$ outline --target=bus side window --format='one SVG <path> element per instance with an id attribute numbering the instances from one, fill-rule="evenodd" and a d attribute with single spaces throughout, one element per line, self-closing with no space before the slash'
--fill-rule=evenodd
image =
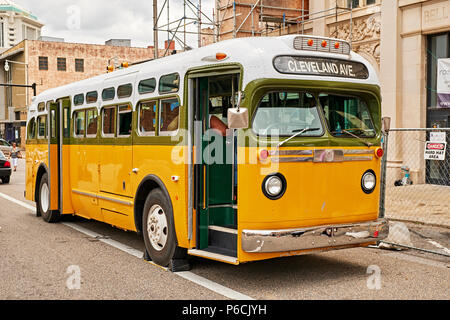
<path id="1" fill-rule="evenodd" d="M 84 137 L 85 133 L 85 112 L 83 109 L 82 111 L 78 111 L 74 112 L 74 135 L 77 137 Z"/>
<path id="2" fill-rule="evenodd" d="M 166 135 L 174 132 L 178 130 L 179 126 L 179 122 L 180 106 L 179 102 L 177 98 L 172 99 L 160 100 L 160 135 Z"/>
<path id="3" fill-rule="evenodd" d="M 121 106 L 119 107 L 118 116 L 118 136 L 128 136 L 131 134 L 132 120 L 132 110 L 131 106 L 127 105 L 128 106 Z"/>
<path id="4" fill-rule="evenodd" d="M 45 139 L 47 135 L 46 125 L 46 121 L 47 117 L 44 115 L 38 117 L 38 138 L 41 139 Z"/>
<path id="5" fill-rule="evenodd" d="M 35 139 L 36 137 L 36 123 L 35 118 L 32 118 L 29 123 L 28 128 L 28 139 Z"/>
<path id="6" fill-rule="evenodd" d="M 56 131 L 57 127 L 56 124 L 57 119 L 56 118 L 56 112 L 55 110 L 51 110 L 50 112 L 50 116 L 51 122 L 50 120 L 51 130 L 51 138 L 56 138 Z"/>
<path id="7" fill-rule="evenodd" d="M 157 105 L 156 101 L 149 101 L 151 102 L 141 103 L 139 109 L 139 131 L 141 135 L 155 135 L 156 131 L 156 117 Z"/>
<path id="8" fill-rule="evenodd" d="M 107 137 L 114 137 L 115 133 L 115 121 L 116 107 L 109 107 L 103 109 L 102 116 L 103 135 Z"/>
<path id="9" fill-rule="evenodd" d="M 65 107 L 63 113 L 63 118 L 64 116 L 63 122 L 63 126 L 64 138 L 70 138 L 70 111 L 68 107 Z"/>
<path id="10" fill-rule="evenodd" d="M 87 123 L 87 137 L 96 137 L 97 135 L 98 122 L 97 109 L 89 109 L 91 110 L 87 110 L 87 119 L 86 117 Z"/>

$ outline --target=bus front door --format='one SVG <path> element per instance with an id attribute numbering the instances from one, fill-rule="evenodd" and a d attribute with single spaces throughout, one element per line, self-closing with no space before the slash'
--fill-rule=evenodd
<path id="1" fill-rule="evenodd" d="M 232 130 L 227 129 L 227 110 L 233 106 L 233 97 L 238 85 L 239 74 L 228 74 L 218 76 L 204 77 L 195 79 L 195 105 L 194 122 L 196 126 L 194 137 L 195 163 L 194 177 L 196 194 L 194 207 L 197 213 L 197 249 L 233 257 L 237 255 L 237 228 L 236 189 L 234 165 L 235 147 L 234 134 Z"/>

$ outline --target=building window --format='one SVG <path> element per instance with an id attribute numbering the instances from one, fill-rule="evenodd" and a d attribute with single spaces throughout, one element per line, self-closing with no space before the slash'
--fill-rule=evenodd
<path id="1" fill-rule="evenodd" d="M 57 70 L 60 71 L 66 71 L 66 58 L 57 58 Z"/>
<path id="2" fill-rule="evenodd" d="M 75 59 L 75 71 L 78 72 L 84 72 L 84 59 Z"/>
<path id="3" fill-rule="evenodd" d="M 2 21 L 0 24 L 0 47 L 5 47 L 4 38 L 4 24 Z"/>
<path id="4" fill-rule="evenodd" d="M 440 34 L 428 36 L 427 55 L 427 66 L 428 70 L 427 83 L 427 108 L 437 108 L 441 107 L 438 102 L 437 82 L 438 78 L 438 63 L 439 59 L 450 58 L 450 33 L 443 33 L 445 34 Z"/>
<path id="5" fill-rule="evenodd" d="M 39 70 L 48 70 L 48 57 L 39 57 Z"/>
<path id="6" fill-rule="evenodd" d="M 347 0 L 347 7 L 349 8 L 353 7 L 351 8 L 357 8 L 359 5 L 359 0 Z"/>

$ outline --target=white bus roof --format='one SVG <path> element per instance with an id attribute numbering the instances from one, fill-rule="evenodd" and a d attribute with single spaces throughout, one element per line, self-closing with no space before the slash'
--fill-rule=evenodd
<path id="1" fill-rule="evenodd" d="M 29 111 L 35 111 L 38 103 L 50 101 L 60 98 L 73 96 L 81 93 L 85 94 L 91 91 L 98 91 L 100 102 L 102 89 L 110 87 L 117 87 L 124 84 L 131 83 L 135 86 L 143 79 L 156 78 L 157 81 L 160 76 L 176 72 L 180 74 L 180 89 L 178 93 L 182 99 L 184 76 L 188 69 L 222 63 L 238 63 L 243 66 L 243 89 L 250 82 L 257 79 L 291 79 L 320 80 L 371 84 L 379 87 L 379 80 L 375 70 L 369 62 L 351 50 L 348 54 L 344 54 L 306 50 L 299 50 L 294 47 L 294 41 L 300 37 L 313 39 L 317 41 L 325 39 L 329 41 L 330 47 L 332 41 L 346 42 L 336 39 L 294 35 L 276 37 L 261 37 L 241 38 L 226 40 L 193 50 L 138 64 L 112 72 L 45 91 L 36 97 Z M 311 75 L 287 74 L 278 72 L 274 67 L 273 61 L 276 56 L 308 56 L 316 58 L 329 58 L 363 63 L 369 71 L 367 80 L 358 79 Z M 204 61 L 209 57 L 215 57 L 217 53 L 223 53 L 228 56 L 224 61 Z M 158 96 L 158 89 L 154 93 L 147 96 Z M 118 102 L 117 100 L 107 102 L 111 104 Z M 134 96 L 138 88 L 133 88 Z"/>

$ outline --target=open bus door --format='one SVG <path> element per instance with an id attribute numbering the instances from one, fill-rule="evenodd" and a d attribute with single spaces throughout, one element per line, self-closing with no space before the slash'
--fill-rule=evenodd
<path id="1" fill-rule="evenodd" d="M 212 118 L 221 121 L 226 126 L 228 109 L 232 108 L 235 103 L 234 95 L 238 91 L 239 73 L 231 72 L 222 75 L 204 76 L 198 77 L 193 80 L 193 87 L 190 93 L 194 94 L 194 110 L 193 114 L 194 130 L 194 156 L 195 160 L 194 169 L 194 207 L 196 214 L 196 250 L 189 253 L 204 256 L 210 254 L 219 256 L 219 260 L 237 260 L 237 210 L 235 165 L 234 161 L 235 155 L 235 131 L 227 129 L 225 135 L 214 129 Z"/>

